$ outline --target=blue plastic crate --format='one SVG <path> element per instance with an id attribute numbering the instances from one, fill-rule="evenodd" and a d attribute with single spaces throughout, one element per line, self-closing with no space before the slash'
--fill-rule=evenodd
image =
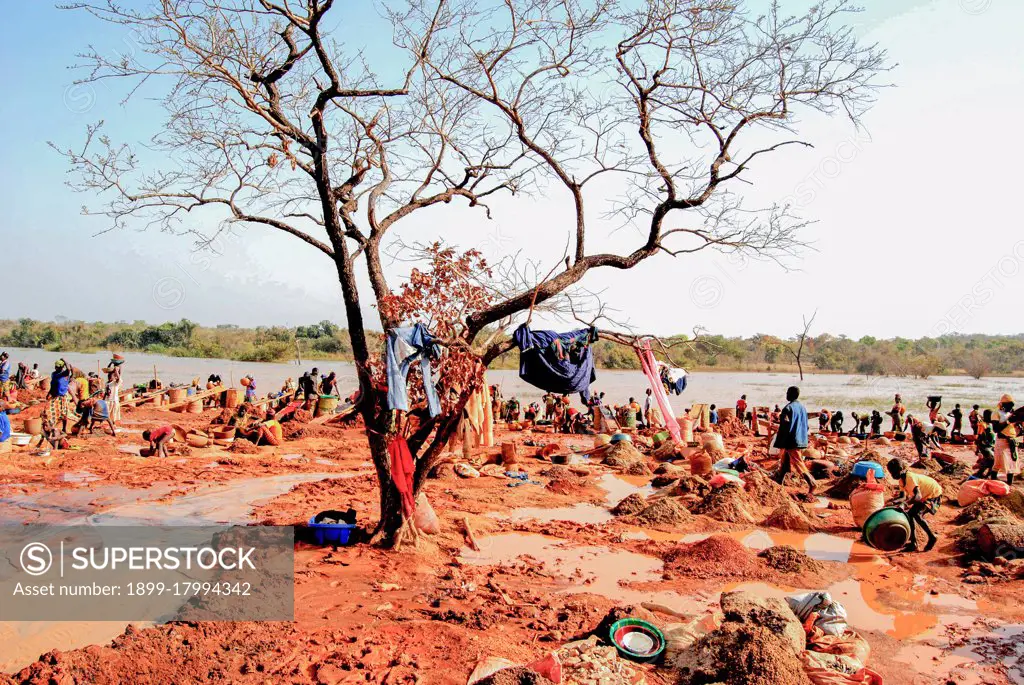
<path id="1" fill-rule="evenodd" d="M 344 545 L 348 544 L 352 531 L 359 526 L 355 524 L 340 524 L 316 523 L 315 516 L 310 518 L 308 525 L 313 534 L 316 544 L 323 546 L 326 545 Z"/>

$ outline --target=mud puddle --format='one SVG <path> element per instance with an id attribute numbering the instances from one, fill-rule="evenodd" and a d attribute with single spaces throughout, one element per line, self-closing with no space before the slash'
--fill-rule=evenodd
<path id="1" fill-rule="evenodd" d="M 596 485 L 605 491 L 605 503 L 601 505 L 586 503 L 579 503 L 564 507 L 520 507 L 507 512 L 492 512 L 489 516 L 493 518 L 516 521 L 533 520 L 541 522 L 566 521 L 582 524 L 599 524 L 615 519 L 609 510 L 630 494 L 639 493 L 646 498 L 655 490 L 648 484 L 649 478 L 645 476 L 634 477 L 605 473 L 597 481 Z"/>
<path id="2" fill-rule="evenodd" d="M 93 525 L 197 525 L 242 524 L 248 523 L 255 506 L 285 493 L 298 484 L 334 478 L 355 477 L 356 473 L 305 473 L 279 475 L 237 480 L 205 487 L 197 491 L 163 502 L 149 500 L 123 504 L 89 515 L 88 522 Z"/>

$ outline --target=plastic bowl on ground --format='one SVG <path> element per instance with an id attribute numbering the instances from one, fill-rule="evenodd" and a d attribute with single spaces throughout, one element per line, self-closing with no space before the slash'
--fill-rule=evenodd
<path id="1" fill-rule="evenodd" d="M 630 435 L 623 433 L 617 433 L 612 436 L 610 441 L 611 443 L 626 442 L 632 442 L 632 439 Z"/>
<path id="2" fill-rule="evenodd" d="M 327 545 L 344 545 L 348 544 L 352 531 L 358 526 L 355 524 L 333 523 L 317 523 L 315 515 L 309 519 L 308 526 L 312 532 L 315 543 L 322 546 Z"/>
<path id="3" fill-rule="evenodd" d="M 875 549 L 889 552 L 901 550 L 908 542 L 910 538 L 910 524 L 906 513 L 901 509 L 894 507 L 887 507 L 874 512 L 865 522 L 863 528 L 863 534 L 865 542 Z"/>
<path id="4" fill-rule="evenodd" d="M 16 446 L 27 446 L 31 440 L 33 436 L 28 433 L 24 433 L 12 432 L 10 436 L 12 443 Z"/>
<path id="5" fill-rule="evenodd" d="M 876 479 L 883 479 L 885 474 L 883 467 L 875 461 L 860 461 L 855 464 L 852 472 L 854 476 L 861 478 L 866 478 L 869 472 L 873 472 Z"/>
<path id="6" fill-rule="evenodd" d="M 615 622 L 609 629 L 609 637 L 621 657 L 637 662 L 646 663 L 654 661 L 665 651 L 665 638 L 662 632 L 655 626 L 640 619 L 626 618 Z"/>

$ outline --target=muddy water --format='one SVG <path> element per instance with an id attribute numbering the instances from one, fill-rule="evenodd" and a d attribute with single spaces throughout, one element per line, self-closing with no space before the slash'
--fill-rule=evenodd
<path id="1" fill-rule="evenodd" d="M 647 498 L 654 490 L 647 482 L 650 477 L 644 476 L 635 477 L 603 474 L 596 484 L 606 492 L 604 506 L 587 503 L 578 503 L 570 506 L 554 508 L 532 507 L 520 507 L 507 512 L 492 512 L 489 517 L 517 521 L 530 519 L 543 522 L 566 521 L 584 524 L 598 524 L 607 522 L 613 519 L 610 509 L 630 494 L 638 493 Z"/>
<path id="2" fill-rule="evenodd" d="M 251 478 L 205 487 L 189 494 L 163 501 L 155 501 L 172 491 L 174 484 L 155 484 L 144 491 L 135 490 L 113 485 L 102 485 L 90 490 L 31 491 L 21 492 L 10 486 L 0 487 L 0 515 L 4 520 L 30 523 L 64 525 L 204 525 L 249 523 L 255 505 L 285 493 L 297 484 L 333 478 L 355 477 L 356 473 L 308 473 Z M 0 671 L 11 672 L 20 669 L 51 649 L 71 650 L 93 644 L 104 644 L 123 633 L 129 622 L 38 621 L 34 622 L 0 622 Z M 72 474 L 73 479 L 88 482 L 88 474 Z M 137 627 L 152 624 L 136 621 Z"/>

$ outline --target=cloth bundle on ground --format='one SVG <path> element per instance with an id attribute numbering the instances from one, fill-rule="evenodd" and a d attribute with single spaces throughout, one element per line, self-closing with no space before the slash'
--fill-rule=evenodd
<path id="1" fill-rule="evenodd" d="M 842 605 L 832 599 L 828 592 L 816 591 L 787 597 L 786 601 L 794 613 L 802 621 L 806 621 L 813 613 L 818 615 L 813 625 L 827 635 L 836 636 L 842 636 L 848 629 L 846 610 Z"/>
<path id="2" fill-rule="evenodd" d="M 414 362 L 419 360 L 430 417 L 435 417 L 441 414 L 440 404 L 431 373 L 430 360 L 440 358 L 440 348 L 426 327 L 420 322 L 411 327 L 403 327 L 390 329 L 387 334 L 386 353 L 386 368 L 388 387 L 388 405 L 390 409 L 408 411 L 407 379 L 409 370 Z"/>
<path id="3" fill-rule="evenodd" d="M 962 507 L 966 507 L 981 498 L 990 495 L 998 497 L 1009 495 L 1009 487 L 1005 482 L 994 480 L 986 480 L 976 479 L 966 481 L 961 485 L 958 494 L 958 504 Z"/>
<path id="4" fill-rule="evenodd" d="M 686 369 L 675 367 L 670 367 L 666 364 L 662 362 L 657 363 L 659 376 L 662 383 L 669 392 L 680 396 L 687 387 L 688 377 Z"/>
<path id="5" fill-rule="evenodd" d="M 562 333 L 550 331 L 533 331 L 524 323 L 513 333 L 513 340 L 520 351 L 520 377 L 532 385 L 546 391 L 564 394 L 578 391 L 586 404 L 590 399 L 589 387 L 596 380 L 592 343 L 598 339 L 597 329 L 593 327 Z"/>

